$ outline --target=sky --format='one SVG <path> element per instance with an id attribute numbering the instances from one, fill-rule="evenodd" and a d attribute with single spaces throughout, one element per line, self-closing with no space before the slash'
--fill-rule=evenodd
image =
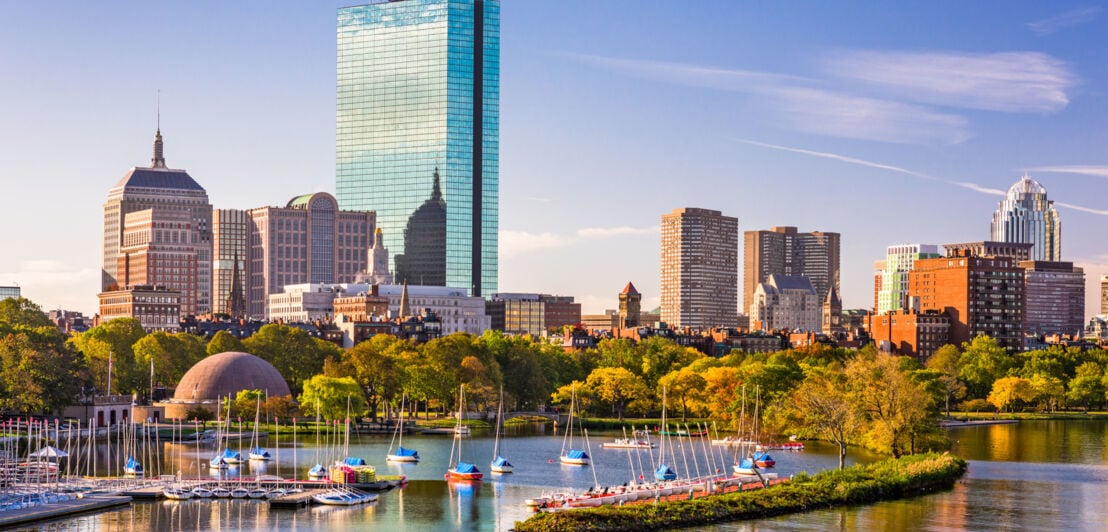
<path id="1" fill-rule="evenodd" d="M 1091 2 L 828 2 L 509 0 L 501 8 L 500 291 L 572 294 L 589 314 L 617 307 L 617 294 L 629 280 L 644 294 L 644 309 L 659 305 L 660 216 L 682 206 L 714 209 L 738 218 L 741 231 L 783 226 L 842 233 L 841 289 L 845 308 L 870 308 L 873 300 L 873 264 L 893 244 L 962 242 L 988 239 L 990 220 L 1004 191 L 1026 173 L 1043 184 L 1062 215 L 1062 258 L 1085 268 L 1087 315 L 1097 313 L 1099 275 L 1108 273 L 1108 76 L 1108 11 Z M 19 283 L 24 295 L 43 306 L 95 313 L 101 266 L 102 209 L 108 190 L 133 166 L 149 166 L 159 90 L 166 163 L 190 171 L 217 209 L 282 205 L 302 192 L 334 192 L 336 11 L 345 2 L 22 2 L 0 0 L 0 183 L 4 184 L 0 284 Z"/>

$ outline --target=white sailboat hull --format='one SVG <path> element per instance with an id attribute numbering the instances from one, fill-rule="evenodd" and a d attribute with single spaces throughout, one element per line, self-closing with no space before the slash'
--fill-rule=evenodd
<path id="1" fill-rule="evenodd" d="M 390 454 L 386 458 L 387 461 L 392 462 L 403 462 L 407 463 L 418 462 L 419 458 L 415 456 L 402 456 Z"/>

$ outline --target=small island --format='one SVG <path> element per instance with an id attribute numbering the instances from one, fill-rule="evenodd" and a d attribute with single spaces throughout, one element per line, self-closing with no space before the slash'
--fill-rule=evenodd
<path id="1" fill-rule="evenodd" d="M 951 488 L 966 471 L 966 461 L 947 453 L 921 453 L 838 470 L 829 470 L 810 476 L 802 473 L 793 477 L 791 481 L 760 490 L 735 492 L 687 500 L 620 506 L 613 506 L 540 513 L 525 521 L 515 523 L 516 532 L 542 531 L 547 532 L 591 530 L 602 531 L 630 531 L 659 530 L 769 517 L 812 510 L 906 498 Z"/>

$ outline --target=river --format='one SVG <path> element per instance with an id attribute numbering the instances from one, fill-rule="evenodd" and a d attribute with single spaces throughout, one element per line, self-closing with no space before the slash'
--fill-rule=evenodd
<path id="1" fill-rule="evenodd" d="M 489 475 L 478 485 L 456 485 L 442 480 L 450 454 L 450 436 L 416 436 L 405 439 L 406 446 L 417 449 L 423 459 L 419 464 L 386 464 L 384 459 L 390 438 L 365 436 L 352 440 L 349 454 L 366 458 L 382 474 L 405 474 L 410 480 L 405 488 L 382 493 L 378 502 L 363 507 L 271 510 L 265 502 L 232 500 L 134 503 L 132 507 L 43 524 L 26 530 L 309 530 L 378 528 L 392 530 L 505 530 L 531 514 L 521 502 L 549 488 L 623 484 L 650 462 L 647 453 L 600 449 L 600 443 L 616 435 L 594 435 L 590 441 L 595 469 L 560 465 L 557 458 L 562 445 L 562 436 L 526 430 L 501 440 L 505 455 L 517 466 L 515 474 Z M 715 530 L 998 530 L 1108 530 L 1108 421 L 1027 421 L 1015 424 L 950 429 L 955 453 L 970 461 L 969 474 L 951 491 L 899 501 L 721 525 Z M 777 472 L 782 475 L 835 467 L 835 448 L 812 442 L 803 453 L 777 452 Z M 294 463 L 302 473 L 327 451 L 302 436 L 295 457 L 284 439 L 278 463 L 270 463 L 266 472 L 290 476 Z M 699 441 L 686 442 L 684 454 L 678 449 L 671 461 L 679 473 L 705 471 L 727 460 L 713 447 L 711 459 Z M 166 469 L 178 468 L 187 476 L 200 470 L 199 461 L 215 450 L 166 444 Z M 487 435 L 476 434 L 463 440 L 464 457 L 486 471 L 494 441 Z M 848 463 L 863 463 L 881 458 L 865 451 L 851 450 Z"/>

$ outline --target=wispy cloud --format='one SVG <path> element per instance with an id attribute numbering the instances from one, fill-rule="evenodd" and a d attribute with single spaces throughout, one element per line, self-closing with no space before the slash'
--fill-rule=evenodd
<path id="1" fill-rule="evenodd" d="M 828 152 L 824 152 L 767 143 L 746 139 L 734 138 L 735 141 L 750 145 L 826 159 L 898 173 L 928 180 L 936 181 L 960 187 L 987 195 L 1004 196 L 1006 191 L 969 182 L 959 181 L 934 176 L 896 166 Z M 1054 204 L 1060 207 L 1103 216 L 1108 216 L 1108 210 L 1091 208 L 1055 200 Z"/>
<path id="2" fill-rule="evenodd" d="M 627 226 L 619 226 L 607 228 L 601 227 L 580 229 L 568 235 L 549 232 L 537 233 L 531 233 L 523 231 L 503 230 L 499 231 L 499 256 L 506 258 L 511 257 L 534 251 L 564 248 L 590 240 L 596 240 L 627 236 L 656 235 L 660 232 L 658 226 L 638 228 Z"/>
<path id="3" fill-rule="evenodd" d="M 1108 166 L 1080 165 L 1062 165 L 1058 166 L 1045 166 L 1026 168 L 1025 170 L 1029 172 L 1064 173 L 1084 175 L 1108 178 Z"/>
<path id="4" fill-rule="evenodd" d="M 1027 23 L 1026 26 L 1035 34 L 1041 36 L 1046 36 L 1054 33 L 1063 28 L 1083 24 L 1091 21 L 1097 18 L 1102 10 L 1100 7 L 1090 7 L 1080 8 L 1064 12 L 1057 15 L 1040 20 Z"/>
<path id="5" fill-rule="evenodd" d="M 1064 109 L 1069 103 L 1068 93 L 1077 83 L 1078 77 L 1060 60 L 1040 52 L 963 53 L 959 52 L 915 52 L 848 50 L 828 54 L 823 61 L 823 67 L 831 75 L 862 82 L 891 90 L 894 98 L 942 106 L 1008 112 L 1028 112 L 1049 113 Z"/>
<path id="6" fill-rule="evenodd" d="M 896 166 L 866 160 L 828 152 L 824 152 L 772 144 L 746 139 L 732 139 L 742 143 L 766 148 L 833 160 L 850 164 L 890 171 L 923 179 L 941 182 L 969 189 L 977 192 L 994 195 L 1004 195 L 1004 191 L 998 190 L 972 183 L 949 180 Z"/>
<path id="7" fill-rule="evenodd" d="M 966 118 L 956 115 L 938 112 L 921 106 L 855 95 L 823 88 L 824 81 L 804 77 L 765 72 L 656 61 L 605 57 L 590 55 L 571 55 L 576 59 L 588 64 L 635 77 L 687 86 L 741 93 L 758 98 L 761 110 L 770 114 L 770 119 L 793 130 L 835 137 L 898 143 L 925 144 L 950 144 L 962 142 L 969 137 Z"/>

